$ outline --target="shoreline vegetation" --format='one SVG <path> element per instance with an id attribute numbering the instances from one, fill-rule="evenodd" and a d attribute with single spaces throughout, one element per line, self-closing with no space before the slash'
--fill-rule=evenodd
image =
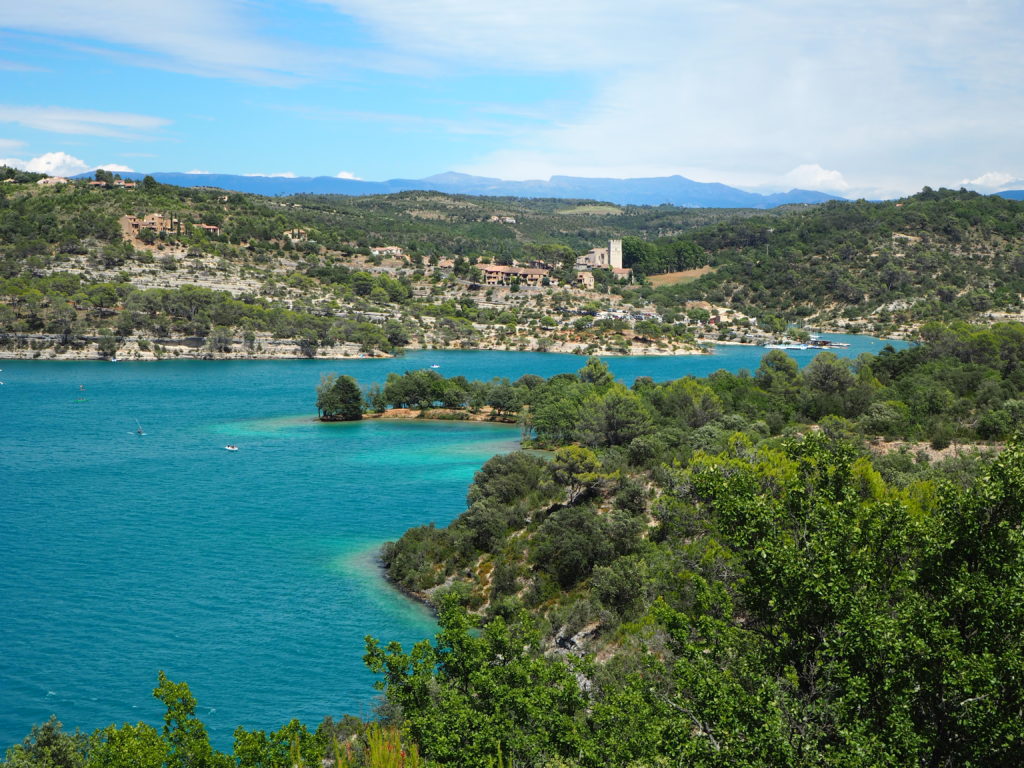
<path id="1" fill-rule="evenodd" d="M 526 389 L 542 377 L 526 375 L 513 384 L 506 378 L 496 378 L 490 381 L 471 381 L 462 375 L 448 378 L 429 368 L 389 374 L 382 386 L 375 384 L 364 394 L 352 376 L 325 374 L 318 385 L 316 404 L 319 420 L 329 422 L 369 419 L 420 419 L 436 421 L 463 421 L 522 424 L 524 439 L 528 434 L 529 405 Z"/>

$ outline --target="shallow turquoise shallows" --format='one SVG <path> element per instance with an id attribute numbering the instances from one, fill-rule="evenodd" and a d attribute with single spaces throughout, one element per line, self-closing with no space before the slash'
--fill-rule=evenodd
<path id="1" fill-rule="evenodd" d="M 90 730 L 116 721 L 159 723 L 163 710 L 151 696 L 158 670 L 189 683 L 216 745 L 229 749 L 233 727 L 275 729 L 295 716 L 313 727 L 326 715 L 371 715 L 375 697 L 373 678 L 361 662 L 365 634 L 407 643 L 430 636 L 436 627 L 428 610 L 393 591 L 382 578 L 374 558 L 381 543 L 420 523 L 446 524 L 461 511 L 472 475 L 490 456 L 516 447 L 516 427 L 474 424 L 366 421 L 352 424 L 321 424 L 312 420 L 315 388 L 323 372 L 351 373 L 365 386 L 393 372 L 438 365 L 439 374 L 484 378 L 576 371 L 585 359 L 568 355 L 483 352 L 420 352 L 390 360 L 115 363 L 0 361 L 0 629 L 0 752 L 54 712 L 66 725 Z M 613 372 L 628 383 L 641 374 L 660 380 L 756 367 L 763 349 L 724 346 L 713 356 L 609 359 Z M 855 344 L 843 354 L 880 350 L 884 342 L 866 337 L 840 337 Z M 802 365 L 815 353 L 793 352 Z"/>

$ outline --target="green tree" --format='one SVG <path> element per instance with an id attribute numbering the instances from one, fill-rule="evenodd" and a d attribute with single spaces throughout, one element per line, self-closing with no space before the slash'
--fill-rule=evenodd
<path id="1" fill-rule="evenodd" d="M 491 388 L 487 403 L 497 414 L 502 414 L 515 413 L 521 406 L 521 402 L 518 392 L 506 381 L 501 381 Z"/>
<path id="2" fill-rule="evenodd" d="M 168 746 L 156 729 L 149 725 L 141 722 L 135 725 L 125 723 L 119 727 L 112 725 L 94 732 L 90 740 L 89 756 L 86 768 L 163 768 L 168 757 Z"/>
<path id="3" fill-rule="evenodd" d="M 292 720 L 276 732 L 267 733 L 261 730 L 251 732 L 239 726 L 234 733 L 234 757 L 239 768 L 312 768 L 323 765 L 327 752 L 322 736 L 318 734 L 311 734 L 305 725 L 296 720 Z"/>
<path id="4" fill-rule="evenodd" d="M 45 724 L 33 726 L 30 733 L 21 743 L 10 748 L 6 754 L 5 765 L 11 768 L 84 768 L 88 737 L 80 732 L 67 733 L 62 730 L 62 725 L 54 714 Z"/>
<path id="5" fill-rule="evenodd" d="M 626 445 L 635 439 L 649 433 L 651 429 L 651 420 L 644 403 L 638 396 L 620 385 L 616 385 L 603 396 L 589 400 L 584 404 L 583 415 L 579 429 L 580 441 L 591 447 L 604 447 Z"/>
<path id="6" fill-rule="evenodd" d="M 362 393 L 355 379 L 346 375 L 338 376 L 327 374 L 322 377 L 318 390 L 317 407 L 320 419 L 324 421 L 346 421 L 361 420 L 363 413 L 363 398 Z"/>
<path id="7" fill-rule="evenodd" d="M 230 757 L 214 750 L 211 745 L 204 725 L 195 715 L 196 701 L 186 683 L 175 683 L 169 680 L 164 672 L 160 671 L 158 677 L 158 685 L 152 694 L 166 706 L 162 737 L 168 747 L 167 768 L 230 768 L 232 761 Z"/>
<path id="8" fill-rule="evenodd" d="M 590 357 L 584 366 L 578 372 L 580 380 L 585 383 L 592 384 L 599 392 L 603 392 L 613 384 L 614 378 L 605 362 L 596 357 Z"/>
<path id="9" fill-rule="evenodd" d="M 473 621 L 452 601 L 444 601 L 438 614 L 441 629 L 434 642 L 420 641 L 407 654 L 399 643 L 393 642 L 383 649 L 377 640 L 368 636 L 365 663 L 383 678 L 376 685 L 385 692 L 388 702 L 399 710 L 407 733 L 422 746 L 424 758 L 454 768 L 479 768 L 490 764 L 500 751 L 516 765 L 542 765 L 554 758 L 577 758 L 586 741 L 583 722 L 586 700 L 569 665 L 547 658 L 541 653 L 539 637 L 524 615 L 510 625 L 499 617 L 475 633 Z"/>
<path id="10" fill-rule="evenodd" d="M 578 446 L 566 446 L 556 450 L 555 454 L 552 460 L 552 469 L 555 480 L 566 490 L 569 504 L 573 504 L 586 493 L 594 488 L 602 479 L 600 462 L 595 453 L 589 448 Z"/>
<path id="11" fill-rule="evenodd" d="M 98 339 L 97 345 L 100 356 L 111 358 L 115 357 L 120 344 L 117 338 L 110 329 L 105 329 Z"/>
<path id="12" fill-rule="evenodd" d="M 588 506 L 572 506 L 557 510 L 541 524 L 537 532 L 532 554 L 532 558 L 536 566 L 554 576 L 562 588 L 568 589 L 590 574 L 595 566 L 609 563 L 616 553 L 609 528 L 604 519 Z"/>

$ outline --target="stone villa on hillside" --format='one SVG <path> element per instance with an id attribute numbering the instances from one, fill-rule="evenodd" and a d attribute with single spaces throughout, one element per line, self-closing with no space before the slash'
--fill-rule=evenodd
<path id="1" fill-rule="evenodd" d="M 183 232 L 182 223 L 178 218 L 159 213 L 151 213 L 140 217 L 132 215 L 121 216 L 120 220 L 123 236 L 127 239 L 137 238 L 143 229 L 150 229 L 157 233 L 179 233 Z M 186 226 L 201 230 L 210 235 L 219 235 L 221 231 L 219 226 L 209 224 L 199 223 L 197 224 L 186 224 Z"/>
<path id="2" fill-rule="evenodd" d="M 180 221 L 175 218 L 158 213 L 151 213 L 140 218 L 133 215 L 128 215 L 121 218 L 122 228 L 126 235 L 136 237 L 142 229 L 150 228 L 157 233 L 166 232 L 180 231 Z"/>
<path id="3" fill-rule="evenodd" d="M 510 284 L 517 279 L 523 284 L 533 287 L 542 285 L 545 278 L 549 277 L 551 271 L 547 269 L 485 264 L 478 265 L 484 277 L 485 285 L 503 285 Z"/>
<path id="4" fill-rule="evenodd" d="M 592 272 L 588 270 L 576 272 L 576 281 L 577 287 L 588 290 L 594 290 L 595 285 L 594 277 Z"/>

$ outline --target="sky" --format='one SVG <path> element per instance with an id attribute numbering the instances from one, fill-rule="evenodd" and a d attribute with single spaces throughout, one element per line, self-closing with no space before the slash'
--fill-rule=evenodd
<path id="1" fill-rule="evenodd" d="M 679 175 L 764 192 L 802 188 L 871 199 L 909 195 L 927 185 L 992 191 L 1024 188 L 1024 2 L 1017 0 L 861 0 L 855 3 L 811 0 L 250 0 L 0 0 L 0 163 L 64 176 L 98 167 L 120 170 L 416 179 L 450 170 L 517 181 L 561 175 L 620 178 Z"/>

